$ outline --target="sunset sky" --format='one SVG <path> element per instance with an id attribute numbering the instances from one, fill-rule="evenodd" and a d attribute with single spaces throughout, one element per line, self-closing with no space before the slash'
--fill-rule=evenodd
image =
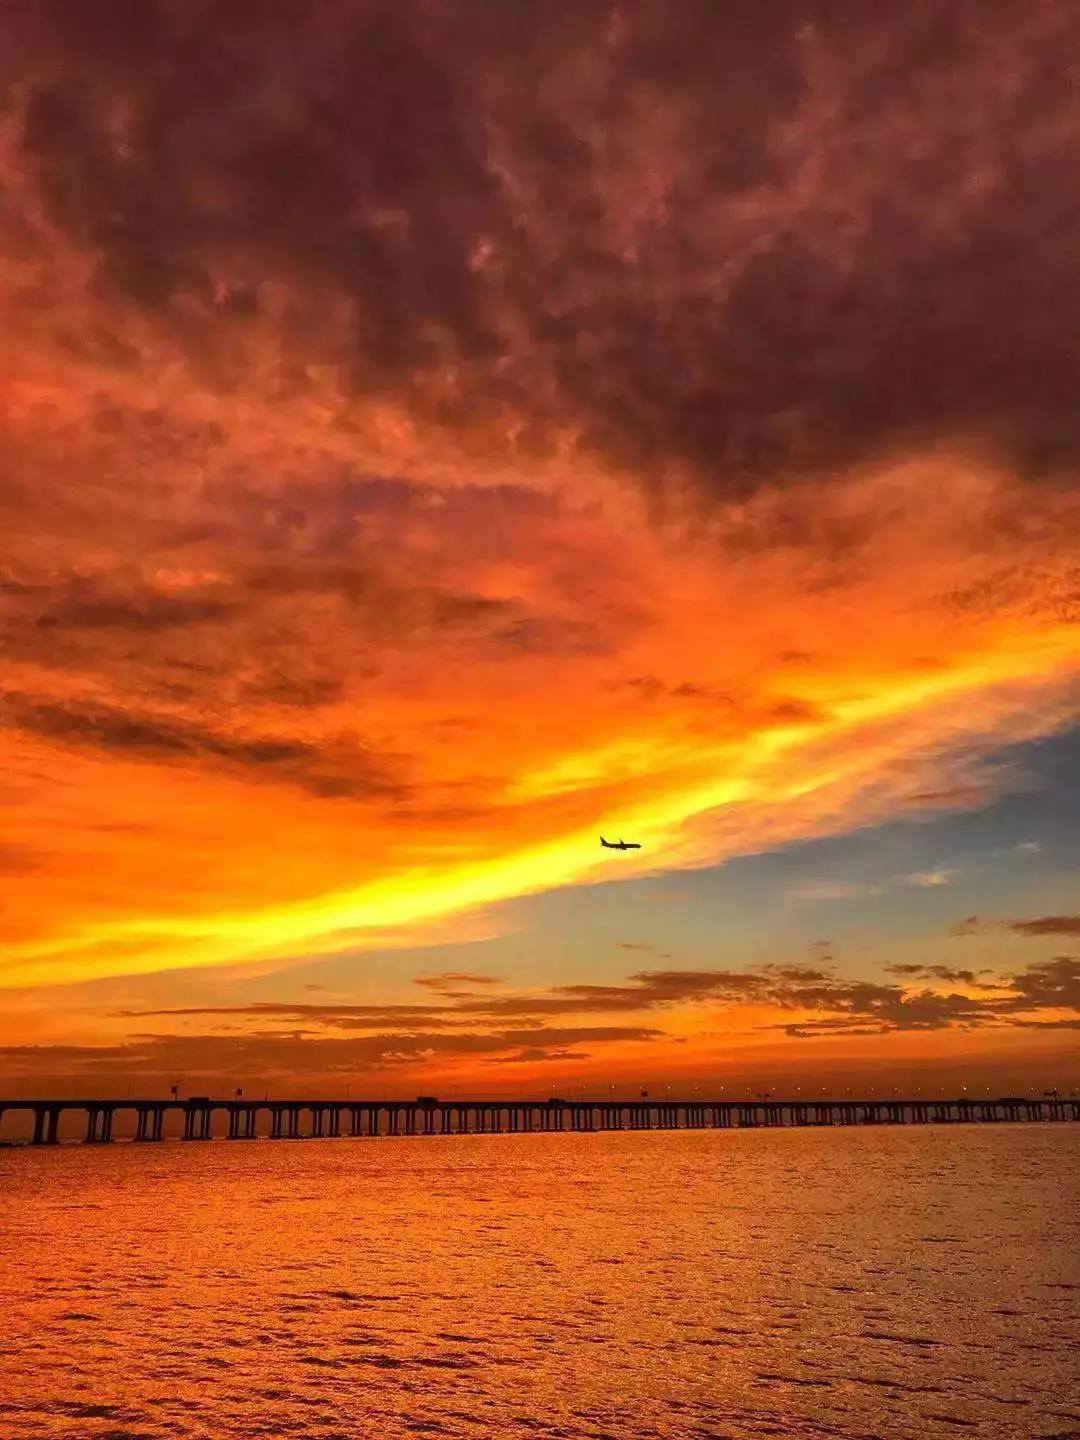
<path id="1" fill-rule="evenodd" d="M 824 0 L 502 0 L 315 0 L 279 7 L 224 0 L 12 0 L 0 85 L 0 1094 L 250 1087 L 399 1095 L 655 1088 L 1080 1087 L 1080 407 L 1080 108 L 1070 62 L 1080 38 L 1076 11 L 1041 0 L 861 7 Z M 602 851 L 599 834 L 640 841 L 641 851 Z"/>

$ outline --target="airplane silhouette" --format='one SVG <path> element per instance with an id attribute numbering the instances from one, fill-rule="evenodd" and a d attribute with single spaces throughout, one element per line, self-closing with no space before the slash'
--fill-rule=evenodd
<path id="1" fill-rule="evenodd" d="M 642 848 L 640 844 L 635 842 L 626 842 L 621 839 L 616 842 L 607 842 L 601 834 L 600 839 L 602 847 L 625 851 L 626 850 Z"/>

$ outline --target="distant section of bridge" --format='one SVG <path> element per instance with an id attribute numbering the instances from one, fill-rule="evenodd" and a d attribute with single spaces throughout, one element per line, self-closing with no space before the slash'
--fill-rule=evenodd
<path id="1" fill-rule="evenodd" d="M 5 1113 L 19 1114 L 32 1123 L 31 1145 L 59 1144 L 62 1118 L 71 1111 L 85 1116 L 84 1144 L 111 1143 L 117 1115 L 124 1116 L 136 1142 L 162 1142 L 170 1116 L 181 1139 L 192 1141 L 213 1139 L 215 1116 L 225 1121 L 223 1138 L 234 1140 L 522 1133 L 786 1128 L 1019 1122 L 1038 1123 L 1080 1121 L 1080 1098 L 1052 1093 L 1041 1098 L 870 1099 L 634 1101 L 553 1099 L 504 1101 L 419 1098 L 414 1101 L 215 1099 L 206 1096 L 165 1100 L 104 1099 L 0 1100 L 0 1137 Z"/>

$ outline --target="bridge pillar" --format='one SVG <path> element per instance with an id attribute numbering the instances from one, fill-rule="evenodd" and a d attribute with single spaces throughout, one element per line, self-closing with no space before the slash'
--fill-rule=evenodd
<path id="1" fill-rule="evenodd" d="M 39 1105 L 34 1107 L 34 1116 L 32 1140 L 32 1145 L 50 1145 L 58 1143 L 58 1129 L 61 1107 L 53 1105 Z"/>
<path id="2" fill-rule="evenodd" d="M 192 1141 L 209 1139 L 209 1130 L 210 1112 L 208 1108 L 189 1104 L 185 1110 L 184 1117 L 184 1139 Z"/>

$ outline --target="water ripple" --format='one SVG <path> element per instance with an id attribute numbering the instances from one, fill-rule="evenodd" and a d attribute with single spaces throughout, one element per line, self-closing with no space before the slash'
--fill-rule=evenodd
<path id="1" fill-rule="evenodd" d="M 935 1137 L 920 1131 L 468 1137 L 438 1148 L 404 1138 L 361 1147 L 334 1140 L 295 1149 L 271 1144 L 6 1150 L 0 1158 L 0 1252 L 19 1261 L 1 1267 L 0 1440 L 365 1440 L 415 1436 L 571 1440 L 937 1440 L 970 1432 L 981 1440 L 1080 1440 L 1080 1414 L 1068 1406 L 1079 1347 L 1080 1248 L 1071 1209 L 1080 1185 L 1076 1129 L 998 1127 Z"/>

